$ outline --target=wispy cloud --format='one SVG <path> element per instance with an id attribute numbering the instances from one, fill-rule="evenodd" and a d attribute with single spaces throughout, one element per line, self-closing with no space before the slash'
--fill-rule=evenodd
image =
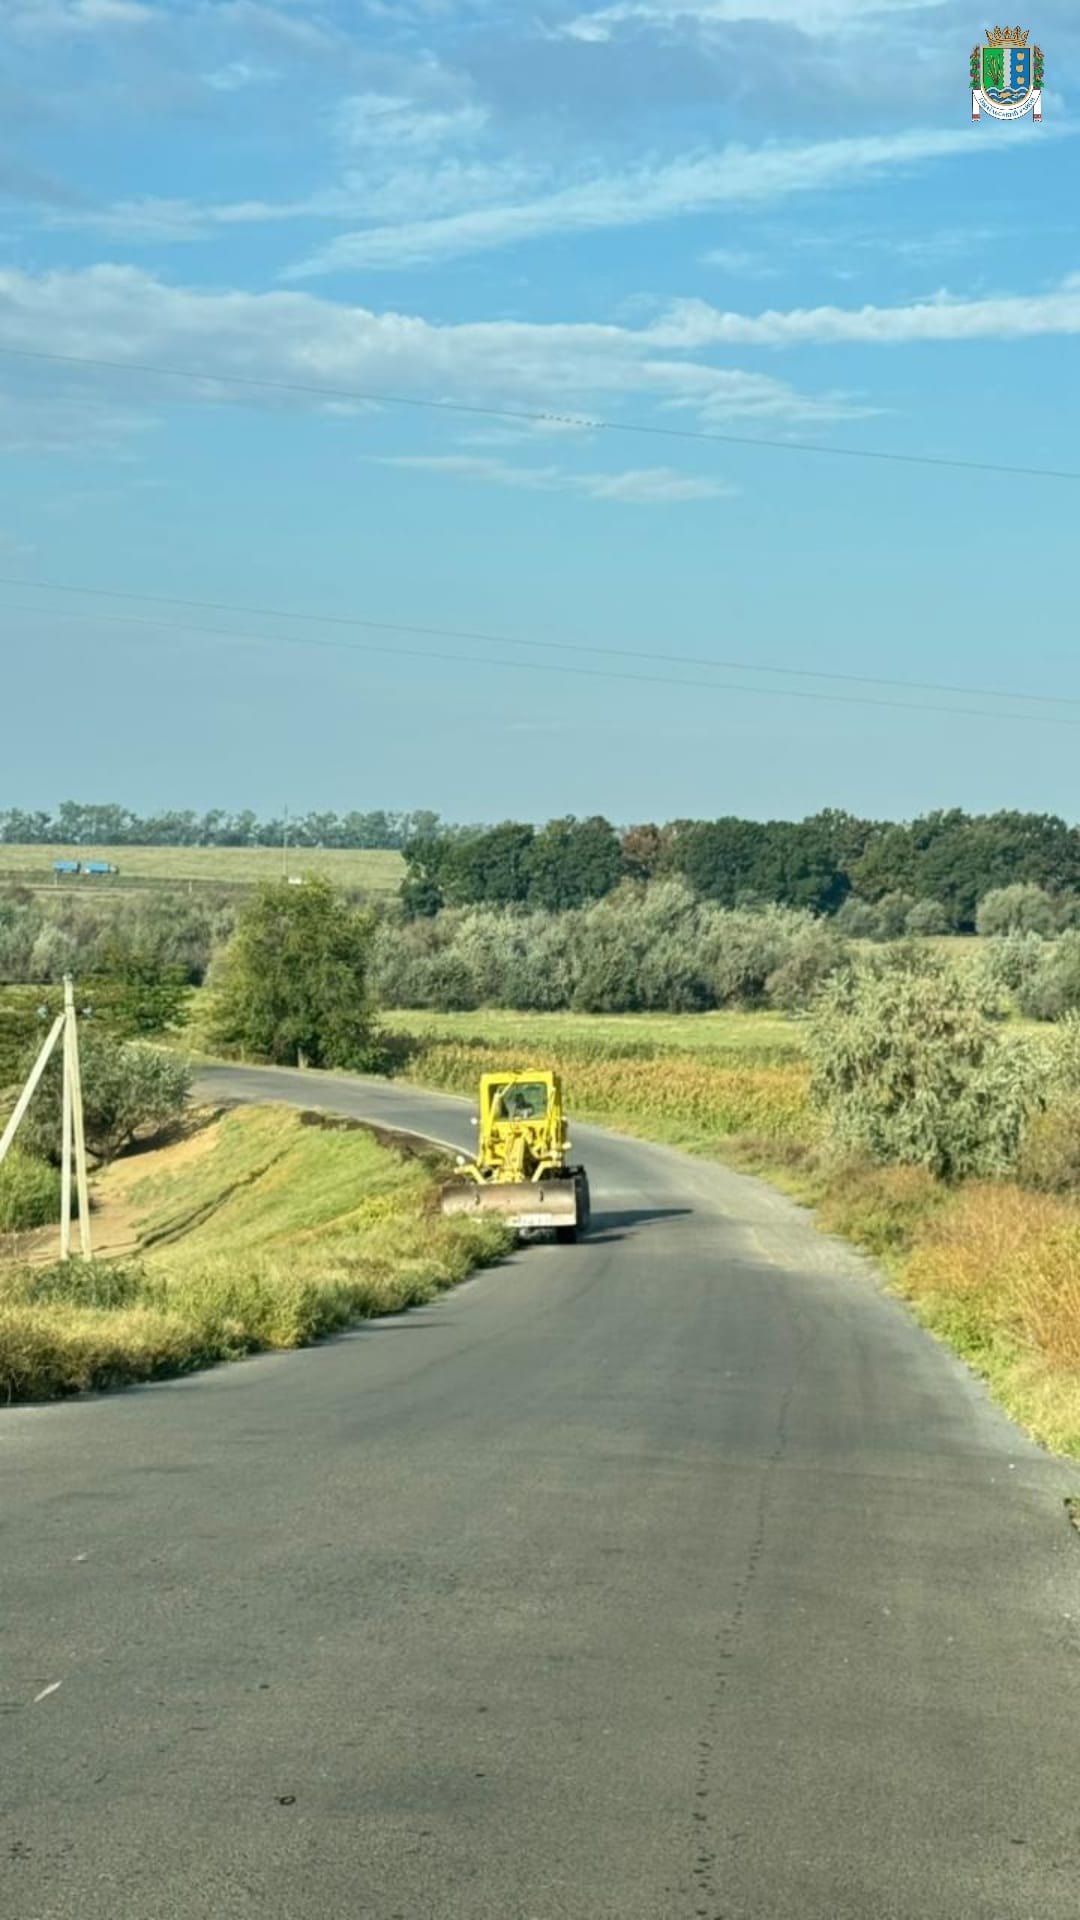
<path id="1" fill-rule="evenodd" d="M 320 56 L 347 51 L 351 45 L 348 37 L 322 17 L 311 17 L 317 10 L 309 8 L 303 13 L 292 11 L 288 7 L 271 4 L 269 0 L 209 0 L 203 0 L 203 12 L 213 21 L 235 32 L 246 34 L 264 42 L 277 43 L 292 52 Z"/>
<path id="2" fill-rule="evenodd" d="M 677 302 L 648 332 L 657 347 L 697 352 L 716 346 L 788 346 L 851 343 L 887 344 L 984 339 L 1004 340 L 1080 333 L 1080 273 L 1074 273 L 1052 291 L 1028 295 L 1003 295 L 963 300 L 944 291 L 927 300 L 894 307 L 867 305 L 855 309 L 829 306 L 748 315 L 721 311 L 701 301 Z"/>
<path id="3" fill-rule="evenodd" d="M 633 469 L 615 473 L 593 472 L 579 473 L 555 466 L 539 467 L 519 466 L 499 459 L 465 455 L 414 455 L 382 457 L 378 464 L 402 469 L 419 471 L 518 490 L 545 492 L 568 492 L 596 500 L 638 505 L 666 505 L 732 496 L 737 490 L 722 480 L 688 475 L 666 467 Z"/>
<path id="4" fill-rule="evenodd" d="M 254 86 L 273 84 L 280 78 L 278 71 L 271 67 L 255 65 L 242 60 L 233 60 L 223 66 L 204 75 L 205 84 L 214 91 L 225 93 L 240 92 Z"/>
<path id="5" fill-rule="evenodd" d="M 731 206 L 777 201 L 810 191 L 842 187 L 900 169 L 975 150 L 966 129 L 931 127 L 805 143 L 771 144 L 757 148 L 734 146 L 603 174 L 525 198 L 426 220 L 373 227 L 341 236 L 294 267 L 288 277 L 298 279 L 354 267 L 372 268 L 427 264 L 558 234 L 631 227 Z"/>
<path id="6" fill-rule="evenodd" d="M 662 327 L 679 328 L 679 316 L 666 316 L 647 330 L 597 323 L 551 324 L 498 320 L 439 325 L 414 315 L 374 311 L 297 292 L 207 291 L 168 284 L 134 267 L 100 266 L 89 269 L 33 275 L 14 270 L 0 271 L 0 345 L 97 358 L 135 367 L 138 362 L 198 371 L 207 385 L 172 385 L 148 376 L 140 384 L 152 397 L 278 407 L 339 407 L 334 389 L 355 389 L 377 400 L 380 391 L 579 415 L 618 406 L 627 396 L 658 407 L 688 407 L 703 419 L 833 420 L 865 411 L 856 399 L 835 393 L 807 394 L 767 374 L 710 365 L 660 341 Z M 214 382 L 228 374 L 330 390 L 324 402 L 315 393 L 262 392 L 258 387 L 230 389 Z M 120 389 L 129 398 L 134 388 L 134 373 Z M 112 375 L 86 375 L 108 388 Z"/>
<path id="7" fill-rule="evenodd" d="M 615 4 L 580 13 L 557 30 L 567 37 L 591 43 L 606 42 L 627 25 L 645 25 L 672 28 L 709 28 L 752 23 L 774 23 L 791 27 L 803 34 L 833 33 L 845 28 L 905 12 L 929 11 L 942 6 L 945 0 L 617 0 Z"/>
<path id="8" fill-rule="evenodd" d="M 496 162 L 462 160 L 455 156 L 421 158 L 404 152 L 400 162 L 372 173 L 349 167 L 338 183 L 289 200 L 245 199 L 217 202 L 153 196 L 119 200 L 102 205 L 84 205 L 71 195 L 66 203 L 57 196 L 47 201 L 24 182 L 19 196 L 43 208 L 43 218 L 50 227 L 77 229 L 133 244 L 197 242 L 223 228 L 284 225 L 305 222 L 336 223 L 361 217 L 390 221 L 409 220 L 446 205 L 481 206 L 524 184 L 527 169 L 512 160 Z M 0 167 L 0 193 L 5 185 Z"/>
<path id="9" fill-rule="evenodd" d="M 449 144 L 468 144 L 480 136 L 488 125 L 488 109 L 474 101 L 438 105 L 422 102 L 408 95 L 370 91 L 349 96 L 339 104 L 336 120 L 339 137 L 351 148 L 426 150 Z"/>
<path id="10" fill-rule="evenodd" d="M 91 33 L 104 30 L 147 26 L 154 21 L 154 9 L 142 0 L 8 0 L 3 23 L 19 37 L 28 38 Z"/>

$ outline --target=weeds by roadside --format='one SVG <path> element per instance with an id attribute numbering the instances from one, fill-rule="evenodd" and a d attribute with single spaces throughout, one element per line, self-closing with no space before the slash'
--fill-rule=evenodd
<path id="1" fill-rule="evenodd" d="M 170 1167 L 170 1149 L 155 1156 L 151 1174 L 120 1161 L 105 1179 L 129 1183 L 128 1199 L 141 1213 L 144 1246 L 133 1260 L 0 1266 L 0 1400 L 38 1399 L 182 1373 L 260 1350 L 301 1347 L 373 1315 L 425 1304 L 507 1250 L 508 1238 L 497 1222 L 441 1219 L 435 1207 L 436 1178 L 420 1156 L 400 1154 L 358 1128 L 338 1131 L 306 1126 L 300 1113 L 270 1108 L 228 1113 L 183 1148 L 183 1164 Z"/>
<path id="2" fill-rule="evenodd" d="M 876 1164 L 866 1156 L 836 1153 L 809 1098 L 809 1068 L 798 1058 L 765 1065 L 716 1048 L 716 1028 L 703 1022 L 700 1049 L 653 1047 L 647 1060 L 637 1057 L 635 1039 L 620 1057 L 616 1032 L 590 1043 L 587 1031 L 553 1033 L 551 1024 L 519 1016 L 511 1045 L 506 1014 L 494 1015 L 498 1043 L 488 1041 L 486 1016 L 477 1016 L 471 1035 L 466 1020 L 405 1016 L 417 1044 L 405 1071 L 415 1081 L 471 1095 L 481 1070 L 550 1061 L 565 1075 L 571 1116 L 690 1149 L 767 1179 L 816 1212 L 820 1226 L 871 1252 L 918 1317 L 986 1379 L 996 1397 L 1043 1445 L 1080 1457 L 1080 1150 L 1072 1123 L 1077 1096 L 1064 1091 L 1031 1117 L 1014 1177 L 950 1185 L 921 1167 Z"/>

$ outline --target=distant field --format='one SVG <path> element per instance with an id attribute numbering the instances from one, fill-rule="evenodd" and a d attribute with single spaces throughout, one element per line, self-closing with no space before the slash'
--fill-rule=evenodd
<path id="1" fill-rule="evenodd" d="M 724 1056 L 730 1064 L 777 1064 L 801 1059 L 804 1049 L 802 1024 L 790 1015 L 764 1011 L 744 1012 L 726 1010 L 703 1014 L 598 1015 L 563 1013 L 517 1013 L 500 1010 L 459 1013 L 387 1010 L 382 1015 L 383 1026 L 433 1042 L 460 1042 L 481 1037 L 487 1045 L 534 1049 L 540 1061 L 548 1050 L 556 1054 L 562 1048 L 608 1052 L 614 1056 L 644 1048 L 706 1056 L 711 1059 Z"/>
<path id="2" fill-rule="evenodd" d="M 126 882 L 167 886 L 177 884 L 248 885 L 282 876 L 283 866 L 281 848 L 117 847 L 74 848 L 62 845 L 4 845 L 0 847 L 0 879 L 32 885 L 56 885 L 88 891 L 93 887 L 105 888 Z M 384 895 L 397 890 L 405 870 L 401 856 L 397 852 L 295 849 L 288 852 L 285 870 L 290 874 L 319 873 L 343 888 Z M 119 875 L 105 877 L 55 876 L 51 870 L 54 860 L 104 860 L 117 866 Z"/>

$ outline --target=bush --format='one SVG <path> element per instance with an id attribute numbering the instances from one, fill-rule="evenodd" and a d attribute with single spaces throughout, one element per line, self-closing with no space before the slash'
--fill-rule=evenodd
<path id="1" fill-rule="evenodd" d="M 951 931 L 948 915 L 942 903 L 934 899 L 917 900 L 907 915 L 905 930 L 908 937 L 921 938 L 944 936 Z"/>
<path id="2" fill-rule="evenodd" d="M 792 938 L 788 955 L 766 980 L 766 995 L 770 1005 L 790 1011 L 805 1009 L 811 1005 L 819 988 L 833 973 L 847 969 L 851 964 L 848 949 L 827 922 L 817 921 L 809 924 Z"/>
<path id="3" fill-rule="evenodd" d="M 1061 904 L 1047 890 L 1031 882 L 997 888 L 986 894 L 979 904 L 976 917 L 976 931 L 982 937 L 999 937 L 1013 933 L 1038 935 L 1045 939 L 1056 935 L 1062 924 Z"/>
<path id="4" fill-rule="evenodd" d="M 61 1208 L 60 1175 L 53 1166 L 13 1146 L 0 1166 L 0 1231 L 15 1232 L 35 1229 L 59 1220 Z"/>
<path id="5" fill-rule="evenodd" d="M 1071 931 L 1052 943 L 1042 943 L 1042 952 L 1017 990 L 1017 1006 L 1026 1017 L 1047 1021 L 1059 1020 L 1069 1013 L 1080 1011 L 1080 933 Z"/>
<path id="6" fill-rule="evenodd" d="M 83 1025 L 79 1034 L 85 1130 L 88 1151 L 99 1161 L 110 1161 L 139 1136 L 152 1134 L 181 1118 L 190 1096 L 191 1072 L 185 1062 L 146 1043 L 121 1041 Z M 61 1160 L 62 1092 L 62 1059 L 59 1045 L 54 1051 L 25 1118 L 20 1136 L 26 1150 L 55 1165 Z"/>
<path id="7" fill-rule="evenodd" d="M 1027 990 L 1038 974 L 1047 955 L 1047 944 L 1036 933 L 1015 931 L 1004 936 L 988 938 L 978 951 L 978 976 L 991 994 L 1006 992 L 1017 994 Z"/>
<path id="8" fill-rule="evenodd" d="M 1061 1194 L 1080 1192 L 1080 1092 L 1054 1098 L 1046 1109 L 1034 1114 L 1028 1122 L 1017 1164 L 1017 1176 L 1023 1185 L 1038 1191 Z"/>
<path id="9" fill-rule="evenodd" d="M 863 941 L 880 939 L 880 924 L 876 906 L 852 893 L 844 902 L 834 917 L 835 929 L 846 939 Z"/>
<path id="10" fill-rule="evenodd" d="M 908 924 L 910 916 L 918 904 L 910 894 L 902 891 L 894 891 L 886 894 L 876 903 L 877 938 L 883 941 L 901 940 L 909 930 Z"/>
<path id="11" fill-rule="evenodd" d="M 683 879 L 666 879 L 646 885 L 630 882 L 606 899 L 586 908 L 556 913 L 526 910 L 520 907 L 454 909 L 410 922 L 386 916 L 376 928 L 371 947 L 370 984 L 380 1006 L 466 1011 L 492 1005 L 527 1011 L 573 1010 L 587 1013 L 696 1012 L 731 1005 L 805 1006 L 821 980 L 846 958 L 843 942 L 829 923 L 787 908 L 727 909 L 698 901 Z"/>
<path id="12" fill-rule="evenodd" d="M 843 1150 L 878 1162 L 921 1166 L 944 1180 L 1006 1172 L 1015 1161 L 1028 1111 L 1038 1103 L 1040 1079 L 1028 1050 L 1015 1042 L 1003 1042 L 977 991 L 950 970 L 924 956 L 920 965 L 908 957 L 905 964 L 866 963 L 851 974 L 835 975 L 825 986 L 809 1027 L 813 1100 L 826 1114 L 834 1143 Z"/>

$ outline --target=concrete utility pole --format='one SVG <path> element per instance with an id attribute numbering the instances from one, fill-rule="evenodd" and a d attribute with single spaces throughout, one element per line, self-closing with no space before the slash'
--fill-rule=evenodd
<path id="1" fill-rule="evenodd" d="M 63 1098 L 61 1256 L 66 1259 L 70 1255 L 72 1146 L 74 1151 L 81 1253 L 84 1260 L 91 1257 L 88 1180 L 77 1025 L 72 976 L 64 976 L 64 1075 Z"/>
<path id="2" fill-rule="evenodd" d="M 65 1014 L 61 1014 L 56 1019 L 44 1043 L 0 1140 L 0 1164 L 5 1157 L 28 1107 L 56 1043 L 66 1024 Z"/>
<path id="3" fill-rule="evenodd" d="M 59 1038 L 63 1035 L 62 1144 L 60 1249 L 62 1259 L 70 1258 L 73 1160 L 78 1204 L 81 1255 L 87 1260 L 92 1256 L 87 1164 L 76 1015 L 72 977 L 64 976 L 64 1011 L 57 1017 L 41 1049 L 0 1140 L 0 1163 L 5 1158 Z"/>

